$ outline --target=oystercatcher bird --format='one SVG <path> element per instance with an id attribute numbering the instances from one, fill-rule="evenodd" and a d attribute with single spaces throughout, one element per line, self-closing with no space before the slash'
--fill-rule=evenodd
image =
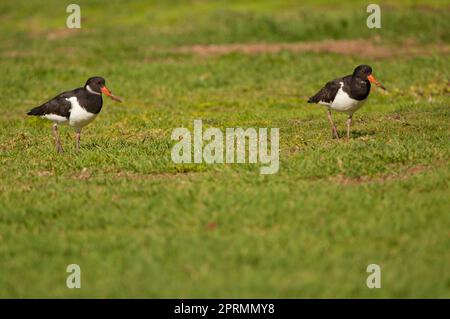
<path id="1" fill-rule="evenodd" d="M 353 113 L 357 111 L 365 102 L 370 92 L 371 86 L 371 82 L 385 90 L 387 89 L 375 79 L 372 73 L 372 68 L 367 65 L 359 65 L 354 70 L 353 74 L 338 78 L 329 82 L 318 92 L 308 100 L 308 103 L 316 103 L 328 106 L 327 114 L 332 128 L 332 133 L 334 138 L 339 139 L 336 127 L 333 122 L 331 114 L 331 110 L 347 113 L 348 114 L 347 125 L 347 140 L 350 136 L 350 129 Z"/>
<path id="2" fill-rule="evenodd" d="M 43 104 L 30 110 L 27 114 L 51 120 L 53 123 L 52 130 L 55 140 L 56 150 L 60 153 L 64 151 L 58 133 L 58 124 L 68 124 L 75 128 L 76 136 L 76 151 L 79 152 L 80 138 L 82 128 L 94 120 L 101 110 L 103 102 L 102 97 L 102 93 L 110 97 L 114 100 L 121 102 L 120 98 L 112 94 L 110 90 L 106 87 L 104 78 L 96 76 L 89 78 L 84 86 L 70 91 L 64 92 L 60 94 Z"/>

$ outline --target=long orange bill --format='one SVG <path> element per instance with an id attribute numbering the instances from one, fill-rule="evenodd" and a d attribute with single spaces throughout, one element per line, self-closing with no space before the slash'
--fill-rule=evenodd
<path id="1" fill-rule="evenodd" d="M 106 86 L 103 86 L 101 89 L 102 93 L 103 93 L 108 96 L 112 99 L 118 102 L 122 102 L 122 99 L 119 97 L 112 94 L 109 90 L 109 89 L 106 88 Z"/>
<path id="2" fill-rule="evenodd" d="M 370 82 L 375 84 L 377 86 L 383 89 L 383 90 L 387 90 L 386 89 L 381 83 L 377 81 L 375 77 L 372 74 L 367 77 L 367 78 Z"/>

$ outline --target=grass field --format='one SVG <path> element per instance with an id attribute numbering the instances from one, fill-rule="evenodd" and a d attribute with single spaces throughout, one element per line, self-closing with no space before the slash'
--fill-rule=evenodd
<path id="1" fill-rule="evenodd" d="M 0 2 L 0 114 L 0 297 L 157 297 L 168 298 L 257 297 L 313 298 L 450 297 L 450 188 L 450 5 L 448 1 L 416 1 L 378 2 L 382 9 L 382 29 L 366 28 L 366 2 L 353 0 L 337 6 L 333 1 L 130 1 L 81 1 L 82 29 L 69 31 L 65 26 L 67 4 L 60 1 L 5 1 Z M 280 171 L 273 175 L 259 175 L 259 165 L 217 164 L 176 164 L 171 161 L 172 129 L 184 126 L 192 129 L 194 119 L 202 119 L 205 127 L 280 127 Z M 99 117 L 83 131 L 81 153 L 75 154 L 73 129 L 65 126 L 60 129 L 66 152 L 60 155 L 55 152 L 49 122 L 25 116 L 25 112 L 59 92 L 83 85 L 88 76 L 104 75 L 109 89 L 126 100 L 121 105 L 107 99 Z M 332 140 L 324 108 L 305 103 L 327 80 L 350 73 L 357 64 L 371 64 L 377 77 L 390 91 L 373 90 L 366 105 L 355 114 L 351 140 Z M 82 289 L 66 288 L 67 264 L 78 263 L 82 270 Z M 382 289 L 368 289 L 366 267 L 373 262 L 382 268 Z M 345 115 L 333 115 L 343 137 L 345 132 Z"/>

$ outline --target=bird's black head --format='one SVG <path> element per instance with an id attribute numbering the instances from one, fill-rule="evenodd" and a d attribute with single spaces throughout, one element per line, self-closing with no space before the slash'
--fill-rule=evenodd
<path id="1" fill-rule="evenodd" d="M 92 77 L 88 79 L 86 83 L 84 88 L 90 93 L 95 94 L 99 94 L 101 95 L 102 93 L 110 97 L 114 100 L 119 102 L 123 101 L 118 97 L 113 95 L 109 89 L 105 86 L 105 79 L 101 77 L 95 76 L 97 77 Z"/>
<path id="2" fill-rule="evenodd" d="M 384 90 L 386 90 L 386 88 L 379 82 L 376 79 L 372 73 L 372 69 L 370 66 L 366 65 L 358 65 L 360 66 L 356 67 L 353 73 L 353 78 L 356 78 L 373 83 Z"/>
<path id="3" fill-rule="evenodd" d="M 360 65 L 356 67 L 353 73 L 353 77 L 356 77 L 365 80 L 372 74 L 372 68 L 368 65 Z"/>
<path id="4" fill-rule="evenodd" d="M 99 77 L 95 76 L 97 77 L 92 77 L 88 79 L 85 85 L 85 88 L 89 91 L 93 91 L 97 93 L 102 93 L 102 88 L 105 87 L 105 79 L 101 77 Z"/>

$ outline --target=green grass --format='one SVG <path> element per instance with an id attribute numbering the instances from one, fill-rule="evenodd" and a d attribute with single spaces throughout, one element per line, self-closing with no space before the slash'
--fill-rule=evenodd
<path id="1" fill-rule="evenodd" d="M 75 34 L 64 35 L 66 8 L 57 1 L 3 1 L 0 5 L 0 67 L 2 74 L 0 93 L 0 297 L 286 297 L 291 298 L 328 297 L 399 298 L 424 297 L 449 298 L 450 154 L 450 56 L 443 54 L 420 54 L 372 59 L 358 55 L 285 51 L 250 55 L 239 53 L 205 56 L 177 53 L 172 48 L 188 44 L 319 41 L 329 39 L 354 39 L 369 38 L 395 50 L 403 41 L 414 38 L 417 48 L 450 45 L 448 1 L 425 2 L 409 1 L 382 7 L 383 29 L 367 30 L 365 4 L 355 1 L 340 7 L 331 2 L 249 1 L 135 2 L 125 6 L 122 1 L 80 1 L 84 27 Z M 192 128 L 194 119 L 202 119 L 205 127 L 280 127 L 280 173 L 267 176 L 259 175 L 259 165 L 176 165 L 170 159 L 172 129 L 183 126 Z M 60 129 L 66 154 L 55 154 L 49 122 L 25 116 L 25 112 L 62 90 L 82 85 L 89 76 L 104 75 L 111 90 L 126 100 L 118 105 L 108 99 L 95 122 L 83 130 L 81 152 L 75 155 L 73 130 L 65 126 Z M 364 107 L 355 114 L 351 141 L 332 140 L 324 108 L 304 103 L 327 80 L 349 72 L 360 63 L 372 64 L 376 77 L 390 90 L 386 93 L 375 90 Z M 82 268 L 82 289 L 66 289 L 66 265 L 77 262 Z M 366 267 L 373 262 L 382 268 L 382 288 L 373 290 L 366 288 Z M 345 117 L 336 113 L 335 120 L 344 136 Z"/>

